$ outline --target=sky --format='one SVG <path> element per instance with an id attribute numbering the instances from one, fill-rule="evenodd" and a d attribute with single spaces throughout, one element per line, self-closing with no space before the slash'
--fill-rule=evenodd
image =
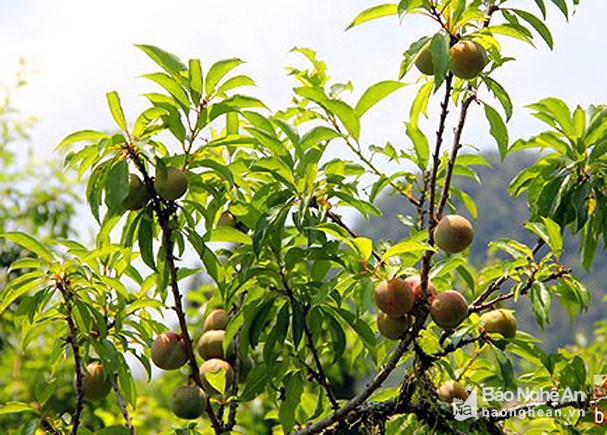
<path id="1" fill-rule="evenodd" d="M 286 74 L 284 67 L 299 62 L 298 56 L 288 51 L 295 46 L 312 47 L 328 63 L 330 76 L 342 82 L 353 80 L 356 98 L 367 87 L 377 81 L 396 78 L 403 50 L 422 34 L 432 34 L 436 29 L 425 25 L 419 18 L 407 18 L 400 27 L 395 16 L 343 31 L 358 12 L 379 1 L 321 0 L 181 0 L 172 2 L 153 0 L 107 0 L 102 2 L 82 0 L 0 0 L 0 83 L 9 83 L 19 57 L 24 57 L 35 74 L 30 76 L 30 85 L 15 96 L 17 105 L 24 113 L 40 117 L 31 143 L 38 155 L 47 158 L 60 140 L 74 130 L 112 128 L 112 122 L 105 103 L 105 92 L 113 90 L 119 91 L 128 117 L 134 118 L 147 103 L 140 95 L 154 87 L 138 76 L 155 70 L 154 64 L 132 44 L 141 43 L 158 45 L 185 59 L 200 58 L 206 67 L 221 58 L 240 57 L 248 62 L 240 69 L 254 78 L 259 88 L 252 91 L 276 110 L 288 103 L 293 82 Z M 569 24 L 553 7 L 549 14 L 549 24 L 554 30 L 555 48 L 552 52 L 538 39 L 538 50 L 518 42 L 504 41 L 504 51 L 520 60 L 505 67 L 497 76 L 511 94 L 516 109 L 511 128 L 513 138 L 532 133 L 541 127 L 522 106 L 547 96 L 557 96 L 572 104 L 607 102 L 607 88 L 603 84 L 607 70 L 607 57 L 603 55 L 605 38 L 604 19 L 607 15 L 607 2 L 584 0 Z M 367 143 L 391 141 L 405 145 L 403 124 L 416 87 L 409 86 L 369 112 L 363 121 L 363 138 Z M 476 132 L 486 130 L 478 109 L 465 138 L 481 148 L 495 148 L 488 136 Z M 517 3 L 535 12 L 534 1 L 526 0 Z M 415 81 L 416 76 L 408 76 L 405 81 Z"/>

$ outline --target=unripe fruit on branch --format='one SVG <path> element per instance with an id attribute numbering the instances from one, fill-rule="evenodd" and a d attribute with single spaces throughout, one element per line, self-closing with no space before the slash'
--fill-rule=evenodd
<path id="1" fill-rule="evenodd" d="M 150 195 L 147 188 L 141 179 L 135 174 L 129 174 L 128 189 L 128 194 L 122 201 L 122 207 L 127 210 L 138 210 L 144 207 L 150 199 Z"/>
<path id="2" fill-rule="evenodd" d="M 221 392 L 215 389 L 207 379 L 206 376 L 211 373 L 220 373 L 223 368 L 225 379 L 225 392 L 229 392 L 234 382 L 234 372 L 231 365 L 227 362 L 220 359 L 214 358 L 206 361 L 200 366 L 200 376 L 205 392 L 210 395 L 221 394 Z"/>
<path id="3" fill-rule="evenodd" d="M 465 320 L 468 315 L 468 305 L 464 297 L 458 292 L 454 290 L 448 290 L 438 294 L 432 303 L 430 311 L 432 318 L 437 325 L 445 329 L 453 329 L 460 325 Z"/>
<path id="4" fill-rule="evenodd" d="M 180 169 L 173 167 L 167 167 L 165 175 L 157 172 L 154 182 L 154 189 L 161 198 L 165 200 L 175 200 L 181 197 L 186 193 L 188 186 L 188 181 L 186 176 Z"/>
<path id="5" fill-rule="evenodd" d="M 202 389 L 194 385 L 185 385 L 176 388 L 172 394 L 170 400 L 170 410 L 178 417 L 184 419 L 195 419 L 201 416 L 206 408 L 207 402 L 206 397 Z"/>
<path id="6" fill-rule="evenodd" d="M 429 75 L 434 75 L 434 67 L 433 62 L 432 55 L 429 44 L 428 44 L 420 51 L 415 61 L 415 65 L 422 74 Z"/>
<path id="7" fill-rule="evenodd" d="M 410 276 L 404 280 L 409 284 L 412 289 L 414 298 L 416 301 L 420 299 L 422 291 L 421 278 L 417 276 Z M 437 291 L 431 281 L 428 281 L 427 288 L 427 293 L 428 301 L 431 302 L 433 301 L 437 294 Z"/>
<path id="8" fill-rule="evenodd" d="M 112 387 L 110 379 L 106 373 L 102 364 L 98 362 L 91 362 L 83 368 L 83 389 L 85 398 L 91 400 L 99 400 L 108 395 Z"/>
<path id="9" fill-rule="evenodd" d="M 212 330 L 204 333 L 200 338 L 197 345 L 198 351 L 201 357 L 206 360 L 214 358 L 225 359 L 223 350 L 224 332 L 223 330 Z"/>
<path id="10" fill-rule="evenodd" d="M 442 218 L 434 229 L 434 239 L 437 246 L 446 252 L 451 253 L 457 253 L 462 251 L 468 247 L 472 242 L 474 237 L 474 231 L 469 221 L 464 217 L 457 215 L 447 215 Z"/>
<path id="11" fill-rule="evenodd" d="M 406 334 L 411 324 L 411 317 L 408 315 L 398 318 L 391 317 L 381 311 L 378 313 L 377 324 L 380 334 L 389 339 L 396 340 L 403 338 Z"/>
<path id="12" fill-rule="evenodd" d="M 479 75 L 488 62 L 488 57 L 485 48 L 476 42 L 467 40 L 462 40 L 453 45 L 450 50 L 450 70 L 457 77 L 468 80 L 472 79 Z"/>
<path id="13" fill-rule="evenodd" d="M 455 381 L 449 380 L 442 384 L 437 390 L 438 395 L 440 399 L 448 403 L 452 403 L 456 398 L 464 401 L 468 398 L 469 394 L 465 389 L 460 383 Z"/>
<path id="14" fill-rule="evenodd" d="M 187 361 L 187 355 L 184 344 L 180 336 L 174 332 L 167 332 L 158 336 L 154 341 L 151 347 L 151 355 L 153 363 L 158 367 L 165 370 L 174 370 L 183 366 Z"/>
<path id="15" fill-rule="evenodd" d="M 480 323 L 487 333 L 499 333 L 506 338 L 514 338 L 516 334 L 517 328 L 516 320 L 511 310 L 497 309 L 484 313 L 480 318 Z"/>
<path id="16" fill-rule="evenodd" d="M 219 219 L 218 221 L 218 225 L 221 226 L 235 227 L 237 223 L 236 217 L 228 210 L 226 210 L 221 214 Z"/>
<path id="17" fill-rule="evenodd" d="M 206 318 L 204 324 L 204 331 L 217 330 L 225 330 L 228 322 L 228 316 L 225 310 L 221 309 L 216 309 L 211 312 Z"/>
<path id="18" fill-rule="evenodd" d="M 414 299 L 412 290 L 409 284 L 404 279 L 398 278 L 389 280 L 385 280 L 379 283 L 375 289 L 375 300 L 379 309 L 391 317 L 402 317 L 410 312 L 413 305 Z"/>

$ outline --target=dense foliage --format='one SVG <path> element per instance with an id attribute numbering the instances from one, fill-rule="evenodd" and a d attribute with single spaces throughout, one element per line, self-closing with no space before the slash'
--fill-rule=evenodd
<path id="1" fill-rule="evenodd" d="M 197 58 L 186 62 L 156 46 L 137 46 L 162 70 L 143 75 L 158 87 L 145 95 L 150 106 L 132 119 L 124 114 L 117 92 L 106 94 L 116 131 L 82 130 L 69 135 L 58 145 L 68 167 L 86 179 L 86 200 L 99 228 L 92 246 L 61 236 L 43 241 L 31 228 L 7 229 L 2 238 L 32 253 L 10 265 L 17 275 L 3 288 L 0 312 L 14 326 L 12 347 L 29 388 L 12 394 L 0 412 L 6 427 L 61 433 L 208 432 L 397 433 L 421 431 L 501 433 L 505 430 L 592 431 L 592 375 L 605 373 L 604 324 L 590 347 L 546 352 L 534 337 L 516 325 L 516 313 L 495 310 L 508 300 L 531 307 L 538 325 L 545 326 L 554 299 L 573 317 L 589 308 L 590 292 L 562 261 L 565 228 L 581 238 L 584 265 L 590 267 L 604 230 L 606 199 L 603 193 L 607 107 L 571 109 L 554 97 L 530 106 L 549 130 L 533 138 L 510 143 L 506 123 L 514 110 L 506 89 L 492 74 L 510 59 L 500 46 L 500 37 L 512 37 L 532 44 L 539 37 L 551 48 L 554 40 L 545 22 L 548 1 L 535 0 L 533 13 L 508 0 L 405 0 L 364 10 L 350 27 L 378 18 L 422 14 L 435 23 L 437 33 L 418 40 L 405 50 L 398 80 L 381 80 L 353 99 L 351 85 L 331 81 L 326 66 L 310 48 L 294 49 L 307 60 L 307 68 L 289 69 L 297 83 L 290 106 L 272 114 L 261 100 L 240 91 L 255 81 L 235 71 L 243 61 L 229 58 L 204 68 Z M 467 119 L 479 112 L 487 119 L 501 158 L 518 149 L 539 148 L 548 151 L 535 163 L 519 172 L 510 186 L 512 195 L 526 193 L 531 214 L 525 226 L 533 237 L 533 246 L 506 236 L 489 243 L 488 256 L 500 259 L 479 267 L 468 260 L 475 225 L 460 216 L 464 209 L 475 219 L 478 211 L 473 199 L 458 183 L 460 177 L 476 178 L 475 166 L 488 164 L 474 147 L 463 147 Z M 580 391 L 585 397 L 518 405 L 525 409 L 586 411 L 518 419 L 498 412 L 507 403 L 487 398 L 478 405 L 491 412 L 460 421 L 458 404 L 476 387 L 510 390 L 518 387 Z M 416 78 L 417 95 L 411 104 L 402 143 L 369 147 L 360 141 L 363 116 L 381 100 L 405 86 L 404 78 Z M 398 240 L 375 242 L 362 229 L 357 234 L 342 219 L 347 209 L 367 218 L 379 214 L 378 198 L 389 191 L 414 205 L 415 215 L 405 220 Z M 569 19 L 578 1 L 552 0 L 549 5 Z M 386 159 L 399 167 L 395 173 L 384 172 Z M 436 117 L 426 117 L 430 103 L 440 108 Z M 327 158 L 330 148 L 338 149 L 340 158 Z M 368 380 L 354 392 L 353 380 Z"/>

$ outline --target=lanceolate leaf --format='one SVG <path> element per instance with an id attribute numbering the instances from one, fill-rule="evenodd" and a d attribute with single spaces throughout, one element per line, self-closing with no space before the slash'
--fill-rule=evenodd
<path id="1" fill-rule="evenodd" d="M 387 80 L 375 84 L 369 87 L 360 98 L 355 108 L 356 113 L 360 117 L 368 110 L 381 100 L 397 90 L 406 85 L 402 82 Z"/>
<path id="2" fill-rule="evenodd" d="M 175 78 L 179 78 L 184 79 L 181 73 L 187 71 L 187 68 L 177 56 L 153 45 L 135 45 L 145 53 L 157 64 L 168 73 Z"/>
<path id="3" fill-rule="evenodd" d="M 49 250 L 40 242 L 30 235 L 22 232 L 8 232 L 0 235 L 0 237 L 7 239 L 31 252 L 35 255 L 40 259 L 49 264 L 53 262 L 53 256 Z"/>
<path id="4" fill-rule="evenodd" d="M 350 24 L 347 28 L 348 29 L 368 21 L 388 16 L 396 15 L 398 12 L 398 6 L 394 3 L 389 3 L 371 7 L 360 13 Z"/>
<path id="5" fill-rule="evenodd" d="M 127 131 L 127 126 L 125 117 L 120 101 L 118 94 L 114 91 L 113 91 L 106 94 L 107 99 L 109 108 L 112 115 L 115 121 L 119 128 L 123 131 Z"/>
<path id="6" fill-rule="evenodd" d="M 506 156 L 508 151 L 509 140 L 507 127 L 498 112 L 492 107 L 485 103 L 485 114 L 490 124 L 490 132 L 492 136 L 493 136 L 497 143 L 501 159 L 503 160 Z"/>

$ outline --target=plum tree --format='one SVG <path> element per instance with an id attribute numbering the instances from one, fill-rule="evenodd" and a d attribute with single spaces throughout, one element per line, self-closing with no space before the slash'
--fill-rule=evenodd
<path id="1" fill-rule="evenodd" d="M 137 174 L 129 174 L 128 189 L 128 193 L 121 203 L 123 208 L 127 210 L 138 210 L 144 207 L 150 199 L 150 194 L 146 186 Z"/>
<path id="2" fill-rule="evenodd" d="M 197 348 L 201 357 L 206 360 L 214 358 L 225 359 L 223 350 L 224 332 L 223 330 L 211 330 L 205 332 L 199 339 Z"/>
<path id="3" fill-rule="evenodd" d="M 429 75 L 434 75 L 434 66 L 433 62 L 432 55 L 429 45 L 426 45 L 419 53 L 415 61 L 415 65 L 422 74 Z"/>
<path id="4" fill-rule="evenodd" d="M 184 419 L 198 419 L 203 413 L 207 404 L 207 399 L 202 389 L 194 385 L 184 385 L 176 388 L 173 392 L 171 396 L 169 405 L 172 412 L 178 417 Z"/>
<path id="5" fill-rule="evenodd" d="M 374 294 L 376 303 L 379 309 L 390 316 L 395 317 L 401 317 L 409 313 L 413 305 L 414 299 L 412 290 L 409 284 L 403 279 L 399 278 L 395 278 L 390 280 L 383 280 L 376 286 Z"/>
<path id="6" fill-rule="evenodd" d="M 464 401 L 470 396 L 463 386 L 463 385 L 456 381 L 448 380 L 441 385 L 437 390 L 437 393 L 440 399 L 448 403 L 452 403 L 455 399 L 459 399 Z"/>
<path id="7" fill-rule="evenodd" d="M 154 189 L 156 192 L 162 199 L 171 201 L 182 197 L 186 192 L 188 188 L 188 180 L 185 174 L 180 169 L 173 167 L 166 167 L 166 173 L 157 173 L 154 182 Z"/>
<path id="8" fill-rule="evenodd" d="M 506 338 L 514 338 L 517 331 L 517 326 L 516 319 L 512 311 L 513 310 L 501 309 L 496 309 L 485 313 L 480 318 L 480 323 L 486 332 L 491 333 L 498 333 L 502 335 Z"/>
<path id="9" fill-rule="evenodd" d="M 401 2 L 370 8 L 356 22 L 387 16 L 418 16 L 435 21 L 433 35 L 406 35 L 413 43 L 403 51 L 399 80 L 384 79 L 363 89 L 330 79 L 327 65 L 310 47 L 293 50 L 306 59 L 289 71 L 297 83 L 287 104 L 276 111 L 239 88 L 255 81 L 233 70 L 243 63 L 238 58 L 222 59 L 203 71 L 199 58 L 184 61 L 156 46 L 139 46 L 161 70 L 145 76 L 161 87 L 145 94 L 149 104 L 137 117 L 127 120 L 116 92 L 106 94 L 114 125 L 111 131 L 84 129 L 62 140 L 68 166 L 88 178 L 86 199 L 96 223 L 92 244 L 53 235 L 46 240 L 16 230 L 12 221 L 2 227 L 0 249 L 18 243 L 24 253 L 0 272 L 0 321 L 4 367 L 0 365 L 0 427 L 10 433 L 30 427 L 50 433 L 114 432 L 123 423 L 128 434 L 177 432 L 244 433 L 499 433 L 532 429 L 537 424 L 484 416 L 458 422 L 449 406 L 433 403 L 437 395 L 448 401 L 466 397 L 454 381 L 435 390 L 433 380 L 468 378 L 474 385 L 511 388 L 518 375 L 532 388 L 552 383 L 586 391 L 594 374 L 603 369 L 595 357 L 607 353 L 604 343 L 548 355 L 532 336 L 499 353 L 502 340 L 488 340 L 485 331 L 501 329 L 485 317 L 482 328 L 474 327 L 477 315 L 505 303 L 527 304 L 541 327 L 549 320 L 551 302 L 559 300 L 571 316 L 588 308 L 589 292 L 566 264 L 562 234 L 581 234 L 584 266 L 591 267 L 596 246 L 607 235 L 604 155 L 598 152 L 607 140 L 607 106 L 572 109 L 554 97 L 530 106 L 551 131 L 511 144 L 507 123 L 514 107 L 498 72 L 510 55 L 497 38 L 506 33 L 528 42 L 539 34 L 551 45 L 550 33 L 544 26 L 544 6 L 571 12 L 578 0 L 538 1 L 540 12 L 506 7 L 512 0 L 464 1 L 438 0 Z M 475 166 L 486 162 L 467 127 L 476 116 L 486 118 L 503 161 L 516 149 L 550 148 L 532 168 L 522 170 L 509 187 L 514 195 L 526 193 L 531 219 L 525 227 L 537 241 L 533 249 L 509 234 L 492 243 L 486 259 L 436 254 L 466 252 L 475 234 L 469 222 L 456 215 L 439 220 L 449 210 L 467 209 L 472 216 L 483 216 L 459 176 L 477 178 Z M 387 123 L 380 123 L 392 137 L 369 140 L 366 112 L 409 83 L 410 106 L 397 108 L 406 118 L 401 135 Z M 115 396 L 93 408 L 82 405 L 92 385 L 81 369 L 91 358 L 106 366 Z M 136 168 L 153 198 L 139 213 L 123 213 L 129 167 Z M 379 215 L 385 197 L 403 211 L 395 233 L 382 225 L 350 225 L 351 217 Z M 546 432 L 583 431 L 592 425 L 588 418 L 540 420 Z M 157 317 L 169 312 L 180 329 L 146 349 L 162 328 Z M 431 278 L 441 290 L 466 285 L 472 304 L 454 290 L 438 293 L 429 282 L 427 304 L 421 296 L 420 283 Z M 62 393 L 59 379 L 69 379 L 75 366 L 77 375 L 76 398 Z M 484 57 L 474 39 L 491 48 L 491 69 L 464 60 Z M 169 402 L 176 416 L 205 419 L 180 428 L 162 406 Z M 173 369 L 183 362 L 182 343 L 188 362 L 180 371 L 153 376 L 152 363 Z M 224 370 L 232 388 L 209 400 L 205 391 L 219 390 Z M 220 306 L 231 314 L 213 313 L 199 322 L 201 307 Z M 406 77 L 416 61 L 427 76 Z M 592 403 L 577 401 L 572 405 L 588 412 Z M 500 411 L 498 401 L 485 401 L 489 411 Z M 8 167 L 5 184 L 9 193 L 13 175 Z M 251 370 L 241 389 L 235 379 Z M 223 351 L 228 340 L 239 351 Z M 558 410 L 572 404 L 548 402 Z M 479 78 L 465 83 L 454 75 Z M 148 376 L 133 376 L 140 365 Z M 504 335 L 515 334 L 507 321 Z M 493 251 L 508 253 L 507 261 Z"/>
<path id="10" fill-rule="evenodd" d="M 207 379 L 207 374 L 218 373 L 223 370 L 225 378 L 225 391 L 229 391 L 234 381 L 234 371 L 231 365 L 227 362 L 221 359 L 216 358 L 212 358 L 205 361 L 200 367 L 200 376 L 205 391 L 208 395 L 217 394 L 221 392 L 214 388 Z"/>
<path id="11" fill-rule="evenodd" d="M 405 280 L 409 285 L 412 288 L 414 299 L 418 301 L 421 296 L 421 292 L 422 288 L 421 284 L 421 278 L 418 276 L 409 276 Z M 427 286 L 427 296 L 430 303 L 433 301 L 437 294 L 437 290 L 431 281 L 429 279 Z"/>
<path id="12" fill-rule="evenodd" d="M 225 330 L 228 323 L 228 316 L 225 310 L 221 309 L 217 309 L 210 312 L 206 318 L 204 324 L 204 331 L 219 330 Z"/>
<path id="13" fill-rule="evenodd" d="M 437 246 L 448 253 L 457 253 L 463 251 L 472 243 L 474 236 L 474 231 L 469 221 L 464 217 L 457 215 L 447 215 L 442 218 L 434 229 L 434 238 Z"/>
<path id="14" fill-rule="evenodd" d="M 174 370 L 183 366 L 187 360 L 187 355 L 184 344 L 179 334 L 172 332 L 166 332 L 157 337 L 152 344 L 151 349 L 151 357 L 154 364 L 158 367 L 165 370 Z"/>
<path id="15" fill-rule="evenodd" d="M 484 47 L 475 41 L 461 40 L 451 47 L 450 52 L 450 71 L 456 76 L 468 80 L 472 79 L 479 75 L 488 62 L 488 56 Z"/>
<path id="16" fill-rule="evenodd" d="M 445 329 L 453 329 L 460 325 L 465 320 L 468 315 L 468 305 L 462 294 L 454 290 L 448 290 L 438 294 L 432 303 L 430 311 L 432 318 L 437 325 Z"/>
<path id="17" fill-rule="evenodd" d="M 380 334 L 389 339 L 396 340 L 403 338 L 411 325 L 411 317 L 408 315 L 404 315 L 403 317 L 395 318 L 388 315 L 381 311 L 379 311 L 377 319 L 377 324 Z"/>
<path id="18" fill-rule="evenodd" d="M 112 387 L 109 377 L 106 373 L 102 364 L 98 362 L 91 362 L 84 367 L 83 385 L 84 397 L 91 400 L 99 400 L 108 395 Z"/>

